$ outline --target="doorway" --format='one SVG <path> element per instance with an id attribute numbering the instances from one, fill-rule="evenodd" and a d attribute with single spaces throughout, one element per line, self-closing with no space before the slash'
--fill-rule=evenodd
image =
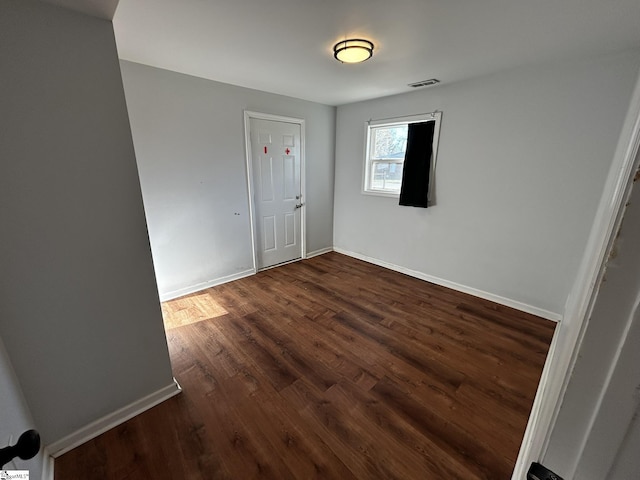
<path id="1" fill-rule="evenodd" d="M 245 112 L 245 131 L 249 195 L 255 270 L 261 270 L 301 259 L 304 255 L 304 214 L 305 210 L 304 191 L 304 120 L 252 112 Z"/>

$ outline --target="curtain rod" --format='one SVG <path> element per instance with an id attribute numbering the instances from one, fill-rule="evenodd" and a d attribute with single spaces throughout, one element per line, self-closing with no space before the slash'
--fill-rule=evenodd
<path id="1" fill-rule="evenodd" d="M 410 117 L 421 116 L 431 115 L 432 119 L 437 113 L 441 113 L 440 109 L 435 111 L 423 113 L 412 114 L 393 117 L 382 118 L 376 119 L 370 119 L 369 118 L 368 123 L 389 120 L 397 120 L 406 118 Z"/>

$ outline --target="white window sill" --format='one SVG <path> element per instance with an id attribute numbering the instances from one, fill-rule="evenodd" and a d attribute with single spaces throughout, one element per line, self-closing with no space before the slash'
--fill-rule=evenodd
<path id="1" fill-rule="evenodd" d="M 389 192 L 370 190 L 363 190 L 361 193 L 364 195 L 378 196 L 385 197 L 394 198 L 398 199 L 400 195 L 399 193 Z"/>

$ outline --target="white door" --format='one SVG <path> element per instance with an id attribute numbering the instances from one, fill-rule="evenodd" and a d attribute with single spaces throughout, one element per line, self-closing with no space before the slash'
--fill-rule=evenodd
<path id="1" fill-rule="evenodd" d="M 250 131 L 255 213 L 257 268 L 261 269 L 302 258 L 301 222 L 303 202 L 301 195 L 300 147 L 301 129 L 299 124 L 278 121 L 250 118 Z"/>

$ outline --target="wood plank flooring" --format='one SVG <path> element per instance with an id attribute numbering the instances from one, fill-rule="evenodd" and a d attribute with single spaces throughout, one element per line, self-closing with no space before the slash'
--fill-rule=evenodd
<path id="1" fill-rule="evenodd" d="M 56 459 L 55 479 L 364 479 L 510 479 L 555 323 L 334 253 L 328 254 L 280 267 L 162 304 L 174 375 L 183 388 L 183 393 Z"/>

